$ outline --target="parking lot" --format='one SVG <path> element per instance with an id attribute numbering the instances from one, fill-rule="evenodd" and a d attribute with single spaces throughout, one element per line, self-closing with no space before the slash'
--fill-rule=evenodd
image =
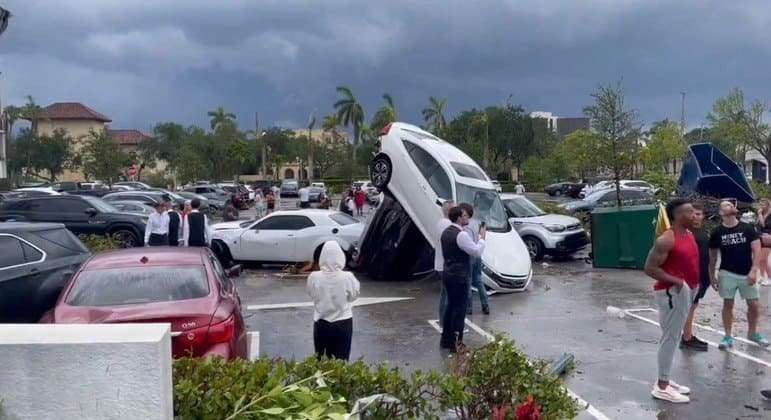
<path id="1" fill-rule="evenodd" d="M 592 406 L 579 418 L 673 419 L 708 418 L 771 418 L 771 404 L 762 402 L 758 391 L 771 383 L 767 373 L 771 363 L 770 351 L 739 341 L 730 353 L 717 350 L 716 343 L 721 338 L 720 301 L 716 293 L 709 293 L 697 315 L 699 337 L 716 344 L 706 353 L 677 352 L 672 378 L 693 388 L 691 405 L 677 406 L 652 400 L 650 393 L 656 370 L 657 343 L 660 331 L 657 325 L 658 314 L 652 307 L 651 281 L 642 272 L 622 270 L 595 270 L 579 256 L 571 261 L 551 261 L 534 265 L 534 280 L 526 293 L 491 295 L 491 315 L 482 315 L 475 295 L 476 312 L 467 319 L 467 345 L 480 346 L 494 333 L 504 333 L 533 358 L 553 360 L 568 352 L 576 356 L 576 365 L 565 381 L 568 388 Z M 407 369 L 444 368 L 447 354 L 439 349 L 439 335 L 436 323 L 439 285 L 429 280 L 374 281 L 361 274 L 356 274 L 362 284 L 362 295 L 354 311 L 354 331 L 352 357 L 372 362 L 385 362 Z M 260 332 L 260 351 L 263 356 L 304 358 L 312 354 L 312 312 L 305 289 L 305 275 L 288 275 L 278 267 L 249 267 L 237 282 L 249 330 Z M 745 304 L 737 303 L 735 337 L 746 337 Z M 768 309 L 769 287 L 761 290 L 763 313 L 760 328 L 766 332 L 771 324 Z M 630 311 L 624 319 L 608 317 L 606 306 L 616 306 Z M 293 200 L 285 200 L 282 207 L 291 209 Z"/>

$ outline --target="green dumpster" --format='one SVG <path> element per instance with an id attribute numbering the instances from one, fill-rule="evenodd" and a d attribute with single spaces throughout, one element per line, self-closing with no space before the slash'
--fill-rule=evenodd
<path id="1" fill-rule="evenodd" d="M 597 268 L 620 268 L 643 269 L 647 255 L 653 243 L 658 212 L 658 207 L 650 205 L 642 205 L 638 206 L 599 208 L 591 212 L 591 233 L 593 260 L 593 266 Z"/>

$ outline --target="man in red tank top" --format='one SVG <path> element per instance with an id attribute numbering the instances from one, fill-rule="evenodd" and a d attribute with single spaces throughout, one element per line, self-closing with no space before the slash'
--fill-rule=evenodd
<path id="1" fill-rule="evenodd" d="M 659 321 L 662 332 L 658 353 L 658 380 L 651 393 L 654 398 L 677 403 L 686 403 L 690 401 L 688 395 L 691 389 L 671 381 L 669 377 L 675 350 L 681 339 L 684 324 L 693 300 L 693 295 L 699 284 L 699 253 L 697 244 L 693 235 L 689 229 L 692 227 L 694 210 L 689 200 L 675 198 L 666 205 L 667 214 L 672 223 L 671 228 L 658 237 L 647 258 L 645 272 L 656 281 L 654 285 L 654 297 L 659 310 Z"/>

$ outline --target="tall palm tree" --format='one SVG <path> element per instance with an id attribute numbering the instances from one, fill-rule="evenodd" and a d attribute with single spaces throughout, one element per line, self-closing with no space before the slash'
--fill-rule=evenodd
<path id="1" fill-rule="evenodd" d="M 40 118 L 41 108 L 40 106 L 36 104 L 36 103 L 31 95 L 27 95 L 27 102 L 21 109 L 23 117 L 31 122 L 31 133 L 36 136 L 38 129 L 38 122 Z"/>
<path id="2" fill-rule="evenodd" d="M 6 138 L 9 142 L 13 140 L 13 129 L 15 122 L 22 118 L 23 114 L 23 108 L 11 105 L 6 107 L 3 111 L 3 123 L 4 121 L 3 129 L 6 134 Z"/>
<path id="3" fill-rule="evenodd" d="M 446 126 L 446 122 L 444 114 L 446 108 L 447 98 L 436 98 L 432 96 L 429 99 L 429 106 L 423 109 L 422 113 L 424 120 L 427 124 L 429 131 L 437 135 L 441 135 Z"/>
<path id="4" fill-rule="evenodd" d="M 361 105 L 354 96 L 350 88 L 343 86 L 338 86 L 336 89 L 340 96 L 338 101 L 334 105 L 337 115 L 340 124 L 345 127 L 353 126 L 354 144 L 352 151 L 352 157 L 354 163 L 356 160 L 356 152 L 360 139 L 360 134 L 361 128 L 364 122 L 364 111 Z"/>
<path id="5" fill-rule="evenodd" d="M 397 121 L 397 114 L 393 99 L 389 94 L 385 93 L 382 97 L 384 100 L 384 104 L 378 109 L 371 122 L 370 126 L 375 132 L 379 132 L 384 127 L 388 124 Z"/>
<path id="6" fill-rule="evenodd" d="M 324 117 L 322 121 L 322 129 L 327 132 L 331 132 L 334 139 L 338 137 L 337 128 L 340 124 L 336 114 L 331 114 Z"/>
<path id="7" fill-rule="evenodd" d="M 236 115 L 230 112 L 226 112 L 222 106 L 219 106 L 216 110 L 210 111 L 206 114 L 210 117 L 210 129 L 215 130 L 225 125 L 234 124 L 236 119 Z"/>
<path id="8" fill-rule="evenodd" d="M 309 183 L 313 181 L 313 170 L 314 166 L 313 157 L 313 149 L 314 145 L 312 137 L 312 131 L 316 123 L 316 118 L 313 112 L 309 117 L 308 128 L 308 144 L 307 148 L 308 154 L 308 158 L 307 162 L 308 166 L 307 179 Z"/>
<path id="9" fill-rule="evenodd" d="M 477 116 L 480 125 L 481 123 L 485 130 L 485 135 L 483 145 L 483 168 L 487 171 L 489 170 L 488 166 L 489 162 L 489 118 L 486 110 Z"/>

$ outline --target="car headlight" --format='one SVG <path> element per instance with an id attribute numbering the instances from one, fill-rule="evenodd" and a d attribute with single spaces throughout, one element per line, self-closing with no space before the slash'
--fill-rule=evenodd
<path id="1" fill-rule="evenodd" d="M 556 233 L 558 232 L 562 232 L 566 230 L 566 226 L 557 224 L 551 224 L 543 226 L 548 230 L 548 231 Z"/>
<path id="2" fill-rule="evenodd" d="M 494 272 L 485 264 L 483 263 L 481 264 L 482 272 L 485 274 L 489 276 L 495 275 L 494 274 Z"/>

